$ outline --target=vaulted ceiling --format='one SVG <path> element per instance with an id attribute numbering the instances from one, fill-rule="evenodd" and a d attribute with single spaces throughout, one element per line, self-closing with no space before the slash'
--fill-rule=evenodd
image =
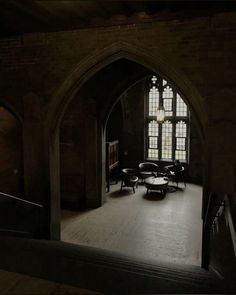
<path id="1" fill-rule="evenodd" d="M 188 0 L 182 1 L 177 0 L 173 1 L 131 1 L 114 1 L 82 0 L 0 0 L 0 32 L 1 36 L 16 35 L 31 32 L 43 32 L 65 30 L 69 30 L 87 27 L 112 25 L 120 23 L 132 23 L 140 21 L 149 21 L 154 18 L 154 19 L 170 17 L 170 13 L 174 17 L 190 17 L 194 15 L 202 15 L 214 13 L 218 11 L 236 10 L 236 1 L 192 1 Z"/>

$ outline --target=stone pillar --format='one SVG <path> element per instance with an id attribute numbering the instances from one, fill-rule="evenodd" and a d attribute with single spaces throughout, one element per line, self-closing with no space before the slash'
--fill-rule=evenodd
<path id="1" fill-rule="evenodd" d="M 86 169 L 85 173 L 86 177 L 85 183 L 86 191 L 86 198 L 87 206 L 91 208 L 95 208 L 101 206 L 101 190 L 98 190 L 102 183 L 99 180 L 98 173 L 101 173 L 101 165 L 99 160 L 98 149 L 98 125 L 97 120 L 95 116 L 88 115 L 86 122 L 86 151 L 85 155 L 86 155 L 85 165 Z"/>
<path id="2" fill-rule="evenodd" d="M 220 203 L 224 199 L 227 194 L 233 196 L 236 189 L 235 181 L 236 177 L 236 137 L 234 136 L 236 124 L 236 110 L 233 106 L 235 102 L 236 95 L 227 89 L 221 89 L 221 91 L 217 91 L 212 99 L 210 107 L 210 121 L 207 129 L 206 138 L 207 156 L 206 160 L 207 170 L 207 176 L 205 180 L 204 190 L 205 202 L 205 207 L 202 213 L 206 213 L 207 202 L 211 193 L 214 197 L 208 214 L 204 218 L 206 226 L 203 229 L 202 263 L 204 267 L 213 266 L 226 260 L 224 249 L 227 249 L 228 239 L 227 234 L 222 235 L 218 234 L 219 226 L 216 233 L 211 236 L 210 231 L 212 234 L 212 217 L 216 215 L 217 207 L 215 205 Z M 219 237 L 220 239 L 220 249 L 222 246 L 222 251 L 219 252 L 223 255 L 220 260 L 218 256 L 219 250 Z"/>
<path id="3" fill-rule="evenodd" d="M 48 161 L 48 180 L 50 184 L 50 191 L 48 194 L 48 202 L 51 202 L 47 205 L 49 206 L 48 215 L 50 218 L 50 239 L 55 240 L 60 240 L 60 233 L 61 211 L 60 204 L 61 200 L 60 193 L 61 195 L 60 188 L 60 172 L 59 137 L 59 128 L 57 128 L 55 133 L 52 138 L 47 138 L 47 145 L 49 154 Z"/>
<path id="4" fill-rule="evenodd" d="M 24 175 L 25 195 L 28 200 L 41 203 L 43 202 L 42 195 L 42 186 L 41 182 L 43 170 L 43 165 L 42 167 L 43 159 L 43 136 L 41 120 L 41 110 L 39 98 L 33 94 L 29 94 L 24 97 L 24 112 L 23 135 L 24 159 Z"/>
<path id="5" fill-rule="evenodd" d="M 211 136 L 210 140 L 211 148 L 210 147 L 212 160 L 211 162 L 210 173 L 211 177 L 210 178 L 211 191 L 215 192 L 221 195 L 235 193 L 236 189 L 235 181 L 236 177 L 235 169 L 236 165 L 236 141 L 234 137 L 236 122 L 231 121 L 223 120 L 216 123 L 212 124 L 211 129 Z"/>
<path id="6" fill-rule="evenodd" d="M 236 96 L 236 89 L 233 84 L 232 87 L 228 87 L 226 83 L 226 86 L 219 89 L 214 95 L 210 106 L 211 114 L 211 119 L 208 134 L 208 138 L 210 145 L 212 160 L 210 169 L 211 169 L 210 173 L 211 177 L 210 181 L 211 183 L 211 190 L 222 195 L 227 193 L 230 194 L 236 192 L 235 178 L 236 180 L 236 139 L 235 135 L 236 121 L 236 110 L 235 106 Z"/>
<path id="7" fill-rule="evenodd" d="M 101 195 L 101 206 L 106 200 L 106 159 L 106 135 L 103 127 L 101 126 L 98 131 L 99 136 L 98 137 L 98 149 L 99 153 L 101 156 L 99 170 L 100 168 L 100 173 L 98 173 L 100 188 L 99 186 L 99 191 Z"/>
<path id="8" fill-rule="evenodd" d="M 44 236 L 48 236 L 47 230 L 48 232 L 49 222 L 48 223 L 49 218 L 48 214 L 44 215 L 48 206 L 46 199 L 47 192 L 46 192 L 45 165 L 44 141 L 42 121 L 42 114 L 40 100 L 35 94 L 30 93 L 23 98 L 24 104 L 23 140 L 23 147 L 24 169 L 24 185 L 25 199 L 41 204 L 45 207 L 42 208 L 32 207 L 31 216 L 29 216 L 29 223 L 34 224 L 35 231 L 40 232 L 40 235 Z"/>

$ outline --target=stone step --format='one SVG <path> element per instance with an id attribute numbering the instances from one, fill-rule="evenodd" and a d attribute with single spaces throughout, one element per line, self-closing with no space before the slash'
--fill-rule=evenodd
<path id="1" fill-rule="evenodd" d="M 89 289 L 101 292 L 115 293 L 220 293 L 222 282 L 215 276 L 199 267 L 173 264 L 167 264 L 129 257 L 121 254 L 110 251 L 80 245 L 76 245 L 63 242 L 6 237 L 0 237 L 0 249 L 2 256 L 0 263 L 0 268 L 25 274 L 61 283 Z"/>

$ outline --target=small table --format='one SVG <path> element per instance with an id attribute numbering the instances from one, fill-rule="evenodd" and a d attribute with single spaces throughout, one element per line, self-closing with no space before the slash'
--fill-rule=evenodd
<path id="1" fill-rule="evenodd" d="M 164 196 L 168 188 L 168 181 L 169 181 L 167 177 L 156 177 L 152 176 L 145 179 L 145 185 L 147 189 L 147 195 L 149 192 L 149 190 L 157 190 L 161 191 L 161 192 Z"/>

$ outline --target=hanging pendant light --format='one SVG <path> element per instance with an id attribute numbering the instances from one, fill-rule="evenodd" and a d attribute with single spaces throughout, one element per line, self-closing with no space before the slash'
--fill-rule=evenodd
<path id="1" fill-rule="evenodd" d="M 157 109 L 156 114 L 156 121 L 159 123 L 163 123 L 165 118 L 165 110 L 163 105 L 161 103 L 160 105 Z"/>
<path id="2" fill-rule="evenodd" d="M 163 123 L 165 118 L 165 110 L 163 104 L 163 98 L 162 95 L 159 99 L 159 105 L 156 111 L 156 119 L 157 123 Z M 158 85 L 158 80 L 156 76 L 153 76 L 151 80 L 152 82 L 152 87 L 156 92 L 158 95 L 157 90 L 157 87 L 159 92 L 159 93 L 163 91 L 160 91 L 160 87 L 163 87 L 160 85 Z M 155 98 L 158 99 L 159 95 Z"/>

